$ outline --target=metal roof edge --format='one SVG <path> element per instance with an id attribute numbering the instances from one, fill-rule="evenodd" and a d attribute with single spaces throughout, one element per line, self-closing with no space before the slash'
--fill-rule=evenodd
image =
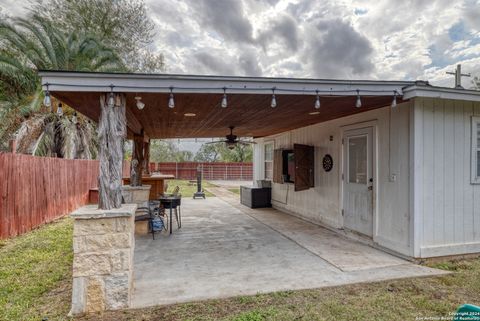
<path id="1" fill-rule="evenodd" d="M 296 78 L 274 77 L 258 77 L 236 76 L 199 75 L 179 74 L 160 74 L 126 73 L 85 72 L 81 71 L 68 71 L 46 70 L 38 70 L 40 77 L 53 77 L 57 76 L 62 77 L 68 77 L 87 78 L 92 77 L 96 78 L 129 79 L 149 79 L 166 80 L 170 79 L 175 80 L 189 80 L 220 81 L 243 82 L 247 81 L 258 82 L 298 83 L 306 83 L 310 84 L 314 83 L 325 84 L 354 85 L 352 84 L 385 85 L 392 85 L 407 86 L 415 84 L 415 81 L 380 80 L 355 80 L 333 79 Z"/>

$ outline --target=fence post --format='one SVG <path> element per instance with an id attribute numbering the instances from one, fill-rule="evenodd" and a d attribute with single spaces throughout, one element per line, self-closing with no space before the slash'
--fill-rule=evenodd
<path id="1" fill-rule="evenodd" d="M 175 162 L 175 170 L 176 176 L 175 174 L 176 179 L 179 179 L 178 174 L 178 162 Z"/>
<path id="2" fill-rule="evenodd" d="M 241 164 L 240 167 L 240 180 L 243 180 L 243 164 Z"/>
<path id="3" fill-rule="evenodd" d="M 16 145 L 17 147 L 16 141 L 15 139 L 11 139 L 9 142 L 9 148 L 11 153 L 14 154 L 16 153 L 16 148 L 17 150 Z"/>

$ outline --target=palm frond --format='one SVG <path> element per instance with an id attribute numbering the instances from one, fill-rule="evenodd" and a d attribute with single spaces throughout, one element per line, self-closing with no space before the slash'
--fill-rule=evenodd
<path id="1" fill-rule="evenodd" d="M 16 19 L 16 25 L 21 27 L 29 31 L 32 39 L 35 39 L 35 44 L 31 41 L 32 47 L 31 49 L 35 49 L 36 52 L 42 52 L 45 57 L 44 62 L 48 66 L 42 66 L 42 68 L 47 67 L 53 69 L 58 69 L 56 54 L 51 41 L 48 34 L 49 27 L 47 22 L 43 23 L 34 17 L 28 20 L 21 18 Z"/>

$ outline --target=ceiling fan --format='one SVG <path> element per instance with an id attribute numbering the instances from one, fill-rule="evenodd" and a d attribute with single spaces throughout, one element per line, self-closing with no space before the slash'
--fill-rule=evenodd
<path id="1" fill-rule="evenodd" d="M 237 144 L 245 145 L 256 144 L 255 142 L 251 141 L 247 141 L 238 139 L 238 136 L 233 134 L 234 126 L 229 126 L 230 132 L 231 133 L 225 136 L 226 139 L 224 140 L 208 142 L 205 144 L 215 144 L 220 142 L 224 142 L 229 149 L 234 149 Z"/>

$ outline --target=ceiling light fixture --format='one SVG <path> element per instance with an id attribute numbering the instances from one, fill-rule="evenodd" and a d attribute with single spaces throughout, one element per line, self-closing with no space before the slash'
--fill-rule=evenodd
<path id="1" fill-rule="evenodd" d="M 184 116 L 187 117 L 194 117 L 197 115 L 194 113 L 185 113 Z"/>
<path id="2" fill-rule="evenodd" d="M 318 111 L 314 111 L 316 112 L 310 112 L 309 115 L 318 115 L 321 113 Z"/>
<path id="3" fill-rule="evenodd" d="M 138 96 L 134 97 L 134 98 L 136 101 L 136 107 L 140 110 L 142 110 L 145 106 L 145 104 L 141 101 L 142 97 Z"/>

